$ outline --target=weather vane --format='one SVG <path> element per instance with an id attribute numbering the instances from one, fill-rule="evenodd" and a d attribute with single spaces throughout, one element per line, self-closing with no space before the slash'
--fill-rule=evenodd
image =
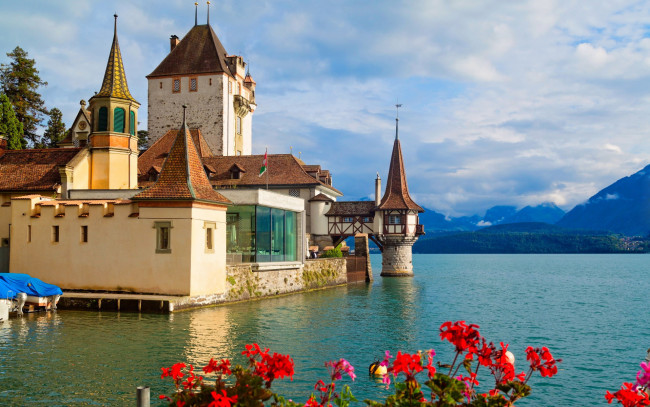
<path id="1" fill-rule="evenodd" d="M 402 104 L 399 104 L 398 99 L 397 102 L 395 106 L 396 108 L 396 136 L 395 138 L 397 141 L 398 137 L 398 131 L 399 113 L 399 108 L 402 107 Z"/>

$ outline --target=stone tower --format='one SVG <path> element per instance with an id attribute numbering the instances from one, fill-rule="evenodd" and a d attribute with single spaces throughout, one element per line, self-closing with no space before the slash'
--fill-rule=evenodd
<path id="1" fill-rule="evenodd" d="M 92 126 L 88 144 L 91 158 L 90 167 L 90 189 L 137 189 L 137 164 L 138 156 L 137 121 L 139 104 L 129 92 L 116 30 L 117 16 L 115 14 L 114 35 L 104 77 L 100 91 L 88 100 Z"/>
<path id="2" fill-rule="evenodd" d="M 378 240 L 383 246 L 381 276 L 413 276 L 412 255 L 412 246 L 423 232 L 422 225 L 419 225 L 418 214 L 425 211 L 414 202 L 409 194 L 398 132 L 398 117 L 396 123 L 396 135 L 393 148 L 384 196 L 379 203 L 375 212 L 375 233 Z M 377 175 L 376 190 L 381 190 L 377 186 L 380 181 Z"/>
<path id="3" fill-rule="evenodd" d="M 198 25 L 195 20 L 194 26 L 181 41 L 174 34 L 170 40 L 170 52 L 152 73 L 148 75 L 148 128 L 150 139 L 154 141 L 161 137 L 169 130 L 177 126 L 173 118 L 183 105 L 189 105 L 192 112 L 192 119 L 187 125 L 191 128 L 200 128 L 205 139 L 215 155 L 250 155 L 252 140 L 252 115 L 256 107 L 255 100 L 255 82 L 246 71 L 246 64 L 241 56 L 228 55 L 210 24 Z"/>

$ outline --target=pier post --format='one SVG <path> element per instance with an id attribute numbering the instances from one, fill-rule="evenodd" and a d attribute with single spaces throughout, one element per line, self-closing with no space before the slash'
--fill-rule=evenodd
<path id="1" fill-rule="evenodd" d="M 150 407 L 150 388 L 147 386 L 141 386 L 137 387 L 137 407 Z"/>

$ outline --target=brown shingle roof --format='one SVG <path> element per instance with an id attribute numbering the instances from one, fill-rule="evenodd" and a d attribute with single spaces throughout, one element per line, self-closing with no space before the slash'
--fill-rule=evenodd
<path id="1" fill-rule="evenodd" d="M 178 133 L 178 130 L 170 129 L 167 133 L 157 140 L 144 152 L 138 158 L 138 173 L 140 178 L 139 182 L 145 181 L 147 172 L 153 167 L 162 167 L 165 159 L 170 151 Z M 198 152 L 201 157 L 211 157 L 213 154 L 199 129 L 190 129 L 194 144 Z"/>
<path id="2" fill-rule="evenodd" d="M 223 203 L 231 203 L 228 199 L 217 192 L 213 189 L 203 169 L 203 164 L 195 146 L 190 132 L 186 125 L 184 117 L 182 126 L 178 133 L 163 167 L 159 178 L 154 185 L 133 197 L 134 200 L 196 200 Z"/>
<path id="3" fill-rule="evenodd" d="M 325 215 L 328 216 L 338 216 L 353 215 L 364 216 L 362 215 L 370 216 L 374 216 L 375 205 L 375 201 L 346 201 L 342 202 L 332 202 L 331 206 L 329 210 Z"/>
<path id="4" fill-rule="evenodd" d="M 268 172 L 259 178 L 259 171 L 265 155 L 229 156 L 216 156 L 204 158 L 204 162 L 210 164 L 216 169 L 216 173 L 210 180 L 213 185 L 224 187 L 233 186 L 260 187 L 266 186 L 268 173 L 268 184 L 276 186 L 324 186 L 337 193 L 342 194 L 337 189 L 316 179 L 305 172 L 301 163 L 297 158 L 290 154 L 268 154 Z M 241 173 L 241 179 L 231 179 L 230 168 L 235 164 L 248 170 Z"/>
<path id="5" fill-rule="evenodd" d="M 162 76 L 182 75 L 204 73 L 225 73 L 233 77 L 225 58 L 227 54 L 223 46 L 210 25 L 195 25 L 180 42 L 155 69 L 147 78 Z"/>
<path id="6" fill-rule="evenodd" d="M 332 199 L 326 195 L 320 193 L 308 200 L 309 202 L 316 201 L 334 202 L 333 199 Z"/>
<path id="7" fill-rule="evenodd" d="M 58 148 L 54 149 L 12 150 L 6 150 L 4 155 L 0 156 L 0 190 L 7 191 L 55 191 L 61 182 L 60 176 L 58 168 L 68 163 L 82 149 L 78 148 Z"/>
<path id="8" fill-rule="evenodd" d="M 396 137 L 394 144 L 390 164 L 385 193 L 378 208 L 382 210 L 398 209 L 402 210 L 406 209 L 413 210 L 420 212 L 424 212 L 424 210 L 412 200 L 409 194 L 405 172 L 404 168 L 400 142 Z"/>

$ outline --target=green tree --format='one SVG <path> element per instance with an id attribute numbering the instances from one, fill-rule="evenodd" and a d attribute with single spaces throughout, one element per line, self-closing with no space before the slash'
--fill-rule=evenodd
<path id="1" fill-rule="evenodd" d="M 23 136 L 23 127 L 16 117 L 11 103 L 5 94 L 0 94 L 0 135 L 5 135 L 7 138 L 7 149 L 17 150 L 25 148 L 26 142 Z"/>
<path id="2" fill-rule="evenodd" d="M 38 135 L 36 131 L 39 125 L 48 111 L 38 91 L 39 86 L 47 86 L 46 82 L 42 81 L 39 75 L 39 71 L 35 67 L 35 61 L 28 58 L 28 53 L 18 46 L 13 51 L 6 54 L 12 61 L 8 64 L 0 64 L 0 83 L 5 93 L 13 106 L 17 118 L 22 125 L 25 138 L 33 145 L 41 143 L 42 136 Z"/>
<path id="3" fill-rule="evenodd" d="M 64 122 L 62 120 L 62 115 L 61 111 L 57 108 L 51 109 L 49 114 L 50 118 L 48 122 L 48 126 L 44 133 L 44 136 L 42 142 L 38 147 L 42 147 L 53 148 L 58 147 L 58 143 L 64 138 L 66 134 L 66 130 Z"/>
<path id="4" fill-rule="evenodd" d="M 147 130 L 139 130 L 137 131 L 138 143 L 138 148 L 141 152 L 147 149 L 148 148 L 149 138 L 149 134 Z"/>

